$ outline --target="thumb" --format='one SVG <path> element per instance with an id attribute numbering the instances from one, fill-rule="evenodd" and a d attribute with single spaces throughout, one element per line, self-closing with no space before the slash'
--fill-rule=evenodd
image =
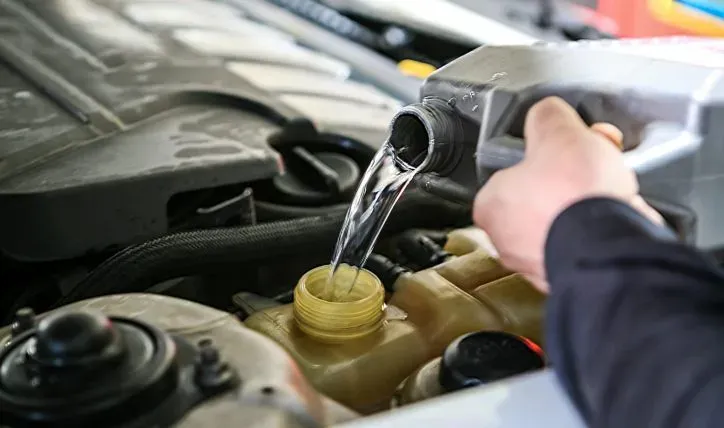
<path id="1" fill-rule="evenodd" d="M 649 205 L 645 201 L 640 195 L 637 195 L 629 202 L 632 207 L 636 209 L 646 217 L 653 222 L 658 225 L 662 226 L 666 225 L 666 222 L 660 213 L 653 208 Z"/>
<path id="2" fill-rule="evenodd" d="M 566 102 L 562 99 L 557 97 L 549 97 L 535 104 L 528 113 L 525 124 L 525 134 L 527 150 L 536 150 L 542 146 L 550 147 L 551 145 L 572 144 L 586 140 L 581 137 L 589 133 L 589 128 L 575 110 Z"/>
<path id="3" fill-rule="evenodd" d="M 620 150 L 624 149 L 623 137 L 623 133 L 615 126 L 611 124 L 607 123 L 597 123 L 591 126 L 591 130 L 592 130 L 605 138 L 616 146 Z"/>

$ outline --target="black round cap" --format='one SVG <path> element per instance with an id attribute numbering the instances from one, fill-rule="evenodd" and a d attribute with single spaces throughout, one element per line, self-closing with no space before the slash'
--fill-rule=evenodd
<path id="1" fill-rule="evenodd" d="M 544 368 L 545 362 L 542 351 L 534 343 L 527 339 L 503 332 L 486 332 L 469 333 L 457 339 L 448 346 L 442 358 L 439 379 L 441 387 L 447 392 L 451 392 L 487 383 L 530 371 Z"/>
<path id="2" fill-rule="evenodd" d="M 314 205 L 334 202 L 341 196 L 353 192 L 361 176 L 360 168 L 354 160 L 348 156 L 339 153 L 327 152 L 314 153 L 307 150 L 298 148 L 285 157 L 286 167 L 286 172 L 282 175 L 275 177 L 273 183 L 275 190 L 283 200 L 296 204 L 307 205 Z"/>
<path id="3" fill-rule="evenodd" d="M 118 357 L 123 351 L 123 344 L 117 330 L 109 319 L 100 313 L 84 312 L 69 312 L 49 316 L 42 320 L 37 327 L 34 352 L 30 356 L 43 365 L 61 367 L 92 364 L 110 361 Z"/>
<path id="4" fill-rule="evenodd" d="M 141 321 L 125 318 L 109 318 L 100 313 L 79 311 L 50 314 L 33 329 L 19 335 L 0 351 L 0 420 L 9 422 L 9 426 L 77 427 L 106 426 L 105 421 L 122 421 L 155 409 L 177 390 L 180 370 L 177 357 L 177 343 L 166 333 Z"/>

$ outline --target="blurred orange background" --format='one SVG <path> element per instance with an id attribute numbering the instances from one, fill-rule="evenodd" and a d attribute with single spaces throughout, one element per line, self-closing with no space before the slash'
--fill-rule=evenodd
<path id="1" fill-rule="evenodd" d="M 581 12 L 587 21 L 601 29 L 621 37 L 648 37 L 674 35 L 695 35 L 719 37 L 724 37 L 724 20 L 681 4 L 674 0 L 600 0 L 592 2 L 589 0 L 578 3 L 586 3 L 594 8 L 586 7 L 581 7 Z M 709 0 L 712 4 L 720 3 L 724 9 L 724 0 Z"/>

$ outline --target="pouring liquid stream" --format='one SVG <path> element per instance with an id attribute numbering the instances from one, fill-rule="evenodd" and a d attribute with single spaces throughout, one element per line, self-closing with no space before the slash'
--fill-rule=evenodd
<path id="1" fill-rule="evenodd" d="M 417 173 L 418 169 L 405 170 L 395 162 L 396 153 L 388 140 L 382 146 L 371 162 L 362 179 L 345 218 L 331 261 L 331 267 L 324 293 L 325 298 L 330 301 L 344 301 L 355 285 L 359 271 L 364 265 L 373 248 L 376 241 L 393 208 L 406 188 Z M 353 275 L 338 275 L 339 269 L 344 264 L 356 269 Z"/>

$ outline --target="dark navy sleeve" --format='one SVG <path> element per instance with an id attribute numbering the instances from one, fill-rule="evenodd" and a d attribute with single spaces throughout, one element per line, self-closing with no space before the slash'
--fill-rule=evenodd
<path id="1" fill-rule="evenodd" d="M 597 198 L 578 202 L 563 212 L 552 224 L 545 248 L 546 269 L 551 290 L 547 311 L 546 342 L 549 358 L 562 383 L 589 426 L 617 428 L 696 428 L 724 426 L 724 278 L 714 260 L 692 248 L 677 242 L 673 232 L 650 222 L 626 204 L 611 199 Z"/>

